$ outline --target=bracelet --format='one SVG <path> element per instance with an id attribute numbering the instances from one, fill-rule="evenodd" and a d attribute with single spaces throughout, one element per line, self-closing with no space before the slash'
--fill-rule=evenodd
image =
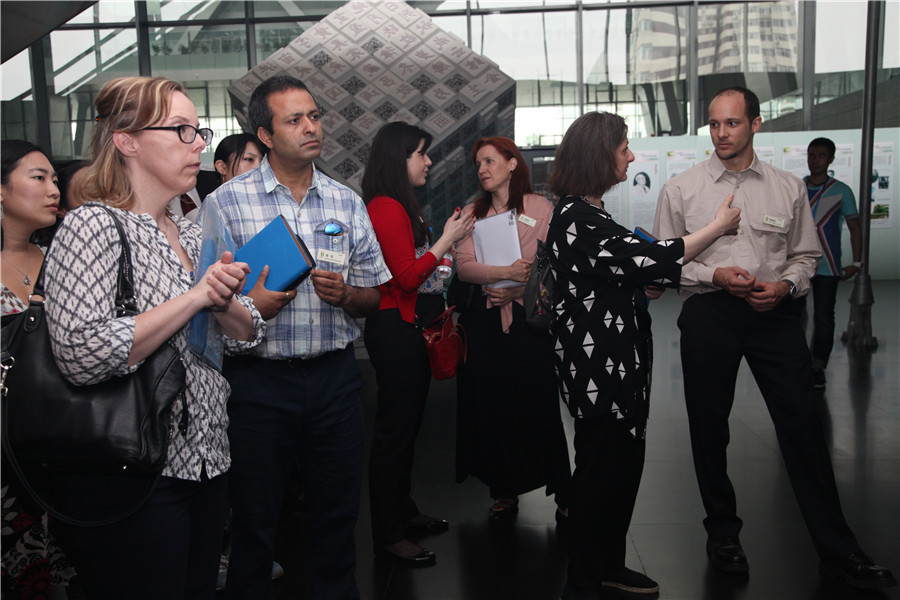
<path id="1" fill-rule="evenodd" d="M 851 264 L 851 266 L 853 266 L 859 269 L 861 269 L 863 264 L 862 262 L 856 261 Z"/>

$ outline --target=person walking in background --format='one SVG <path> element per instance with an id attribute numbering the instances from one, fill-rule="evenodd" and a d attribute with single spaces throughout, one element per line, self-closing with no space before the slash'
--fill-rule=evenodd
<path id="1" fill-rule="evenodd" d="M 555 274 L 555 317 L 551 328 L 556 346 L 555 363 L 561 394 L 575 420 L 575 461 L 568 526 L 568 576 L 562 600 L 592 600 L 608 593 L 654 599 L 660 589 L 654 580 L 625 566 L 626 540 L 643 469 L 652 366 L 652 344 L 647 297 L 658 297 L 662 286 L 677 287 L 682 266 L 720 236 L 736 229 L 741 211 L 730 206 L 730 196 L 714 210 L 713 222 L 682 238 L 647 242 L 615 222 L 603 206 L 602 194 L 627 178 L 627 170 L 634 157 L 628 146 L 625 121 L 616 114 L 591 112 L 577 118 L 569 128 L 556 152 L 550 190 L 559 195 L 547 235 L 551 266 Z"/>
<path id="2" fill-rule="evenodd" d="M 377 310 L 381 299 L 378 287 L 391 279 L 362 200 L 351 189 L 318 172 L 313 162 L 321 154 L 323 134 L 319 108 L 302 80 L 277 75 L 260 83 L 251 96 L 249 114 L 250 124 L 269 152 L 259 167 L 220 186 L 204 199 L 199 223 L 211 206 L 217 208 L 239 249 L 280 214 L 305 243 L 318 264 L 309 277 L 294 290 L 265 289 L 267 267 L 248 294 L 269 324 L 265 341 L 250 354 L 226 358 L 223 370 L 232 386 L 229 433 L 233 460 L 230 493 L 232 505 L 232 549 L 225 590 L 226 598 L 273 599 L 271 573 L 278 522 L 286 483 L 296 458 L 310 513 L 309 555 L 313 595 L 318 598 L 358 599 L 354 529 L 357 521 L 363 468 L 364 430 L 361 393 L 362 381 L 352 344 L 361 331 L 356 320 Z"/>
<path id="3" fill-rule="evenodd" d="M 492 523 L 510 523 L 518 513 L 518 495 L 545 486 L 547 495 L 555 494 L 558 522 L 565 520 L 570 473 L 568 450 L 560 414 L 560 404 L 552 366 L 553 347 L 550 336 L 526 323 L 522 298 L 539 239 L 544 241 L 553 207 L 548 200 L 532 193 L 528 166 L 512 139 L 492 136 L 478 140 L 471 151 L 484 194 L 462 210 L 462 217 L 480 219 L 513 211 L 522 258 L 508 265 L 492 265 L 477 257 L 472 236 L 465 237 L 457 246 L 457 277 L 475 286 L 473 299 L 458 321 L 465 325 L 469 348 L 466 364 L 458 370 L 458 396 L 456 478 L 459 483 L 472 474 L 488 486 L 494 502 L 488 514 Z M 494 287 L 502 279 L 522 283 L 513 287 Z"/>
<path id="4" fill-rule="evenodd" d="M 165 342 L 174 345 L 186 369 L 186 390 L 172 406 L 172 422 L 183 424 L 170 431 L 166 465 L 150 499 L 135 514 L 106 527 L 81 527 L 54 523 L 54 532 L 74 564 L 87 598 L 214 598 L 230 463 L 225 407 L 230 387 L 219 372 L 188 350 L 187 323 L 198 311 L 209 308 L 223 330 L 225 348 L 244 351 L 260 342 L 266 327 L 250 300 L 239 295 L 249 268 L 225 252 L 194 285 L 191 275 L 200 260 L 201 230 L 185 219 L 168 215 L 165 208 L 172 197 L 194 187 L 202 151 L 211 140 L 213 131 L 199 127 L 195 108 L 181 84 L 161 78 L 129 77 L 109 80 L 94 100 L 99 117 L 92 140 L 93 163 L 72 188 L 78 196 L 106 204 L 121 224 L 131 249 L 137 316 L 116 317 L 117 266 L 122 245 L 111 214 L 92 201 L 67 215 L 56 233 L 45 263 L 46 317 L 55 359 L 63 375 L 75 385 L 90 385 L 132 372 Z M 63 473 L 57 476 L 56 505 L 63 513 L 95 518 L 110 506 L 124 508 L 148 489 L 144 478 Z"/>
<path id="5" fill-rule="evenodd" d="M 736 496 L 727 472 L 728 420 L 734 398 L 735 383 L 741 359 L 745 357 L 770 413 L 793 490 L 820 559 L 820 572 L 861 588 L 889 587 L 897 584 L 891 572 L 864 554 L 844 518 L 828 450 L 813 398 L 811 358 L 800 322 L 801 303 L 797 299 L 807 293 L 821 253 L 804 182 L 759 160 L 753 148 L 753 138 L 762 123 L 757 95 L 744 87 L 726 88 L 715 95 L 707 110 L 714 153 L 707 161 L 669 180 L 661 190 L 655 220 L 654 236 L 668 238 L 694 231 L 708 223 L 715 208 L 715 198 L 733 192 L 735 205 L 745 213 L 738 235 L 721 239 L 682 270 L 680 294 L 684 304 L 678 321 L 685 392 L 695 470 L 706 514 L 707 553 L 712 566 L 722 571 L 744 573 L 750 569 L 739 538 L 743 522 L 737 515 Z"/>
<path id="6" fill-rule="evenodd" d="M 373 140 L 361 185 L 364 200 L 387 265 L 394 277 L 382 286 L 379 310 L 366 318 L 364 337 L 367 350 L 375 371 L 378 391 L 369 469 L 370 503 L 375 553 L 409 566 L 429 566 L 435 564 L 435 554 L 412 541 L 408 537 L 442 533 L 450 527 L 447 521 L 421 513 L 411 496 L 411 475 L 416 438 L 420 428 L 431 379 L 429 360 L 421 330 L 445 310 L 443 279 L 435 272 L 439 260 L 458 241 L 472 231 L 474 217 L 460 218 L 459 209 L 446 221 L 441 237 L 434 241 L 412 188 L 424 185 L 431 162 L 426 152 L 433 137 L 420 128 L 398 120 L 381 127 Z"/>
<path id="7" fill-rule="evenodd" d="M 825 372 L 834 342 L 836 296 L 839 282 L 852 278 L 861 269 L 862 243 L 861 226 L 853 192 L 847 185 L 831 177 L 828 170 L 835 158 L 836 146 L 829 138 L 816 138 L 809 143 L 807 154 L 809 173 L 804 179 L 823 257 L 811 282 L 811 290 L 813 301 L 813 331 L 811 345 L 813 387 L 823 390 L 826 386 Z M 844 268 L 841 262 L 841 241 L 842 223 L 846 220 L 854 262 Z"/>

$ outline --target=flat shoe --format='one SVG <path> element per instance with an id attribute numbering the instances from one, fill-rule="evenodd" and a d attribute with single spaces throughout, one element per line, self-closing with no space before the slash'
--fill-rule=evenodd
<path id="1" fill-rule="evenodd" d="M 421 536 L 437 535 L 448 531 L 450 525 L 447 520 L 432 517 L 422 521 L 411 521 L 406 523 L 405 528 L 409 531 Z"/>
<path id="2" fill-rule="evenodd" d="M 489 517 L 489 522 L 497 524 L 503 524 L 508 523 L 515 519 L 518 513 L 518 498 L 513 503 L 505 500 L 499 500 L 494 503 L 490 510 Z"/>
<path id="3" fill-rule="evenodd" d="M 656 582 L 642 573 L 623 567 L 621 570 L 613 575 L 601 577 L 601 592 L 613 592 L 619 597 L 623 597 L 645 599 L 654 599 L 659 597 L 659 587 Z"/>
<path id="4" fill-rule="evenodd" d="M 376 556 L 389 559 L 408 567 L 426 567 L 436 565 L 436 554 L 426 548 L 421 548 L 420 552 L 413 556 L 403 556 L 396 553 L 383 546 L 376 546 L 374 550 Z"/>

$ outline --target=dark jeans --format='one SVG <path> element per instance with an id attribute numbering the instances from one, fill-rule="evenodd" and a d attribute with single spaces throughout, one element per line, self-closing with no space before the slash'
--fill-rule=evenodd
<path id="1" fill-rule="evenodd" d="M 575 419 L 575 470 L 573 474 L 567 527 L 568 537 L 568 583 L 579 589 L 599 589 L 604 577 L 617 574 L 625 564 L 627 535 L 642 474 L 646 445 L 645 440 L 634 438 L 629 432 L 629 426 L 612 414 L 601 418 Z"/>
<path id="2" fill-rule="evenodd" d="M 744 300 L 722 291 L 692 296 L 684 304 L 678 323 L 681 333 L 681 353 L 694 463 L 700 491 L 707 514 L 704 524 L 710 537 L 737 536 L 743 524 L 737 515 L 735 492 L 728 476 L 726 452 L 729 441 L 728 419 L 733 402 L 735 382 L 741 359 L 746 359 L 769 410 L 787 471 L 802 514 L 820 556 L 826 558 L 846 555 L 860 549 L 842 513 L 829 454 L 818 415 L 815 410 L 809 353 L 800 323 L 800 301 L 785 300 L 770 312 L 755 312 Z"/>
<path id="3" fill-rule="evenodd" d="M 232 547 L 225 597 L 261 600 L 274 597 L 271 572 L 278 521 L 285 487 L 296 456 L 310 512 L 308 543 L 313 597 L 338 600 L 360 598 L 355 579 L 356 554 L 354 536 L 360 499 L 364 436 L 361 390 L 362 380 L 351 345 L 344 349 L 307 361 L 282 361 L 243 357 L 229 359 L 224 370 L 233 390 L 229 405 L 232 462 L 230 494 L 232 507 Z"/>
<path id="4" fill-rule="evenodd" d="M 105 527 L 72 527 L 56 522 L 52 530 L 64 551 L 72 561 L 88 599 L 207 599 L 214 599 L 226 507 L 227 474 L 199 482 L 163 477 L 146 505 L 130 518 Z M 143 482 L 118 482 L 117 478 L 65 476 L 58 481 L 60 497 L 59 507 L 65 512 L 91 519 L 111 516 L 121 510 L 109 511 L 110 496 L 123 493 L 135 498 L 142 496 Z M 105 515 L 94 511 L 104 505 Z"/>
<path id="5" fill-rule="evenodd" d="M 834 345 L 835 317 L 835 307 L 837 291 L 840 282 L 840 278 L 836 276 L 829 276 L 817 275 L 811 280 L 813 307 L 813 332 L 810 350 L 814 363 L 818 363 L 824 368 L 827 364 Z"/>
<path id="6" fill-rule="evenodd" d="M 428 357 L 421 331 L 413 324 L 405 322 L 397 309 L 385 309 L 367 317 L 365 329 L 365 344 L 376 373 L 378 391 L 369 469 L 370 502 L 374 545 L 381 546 L 398 542 L 404 538 L 404 524 L 419 515 L 419 510 L 411 496 L 411 477 L 415 445 L 424 412 L 431 376 Z M 443 296 L 420 294 L 417 301 L 417 312 L 426 321 L 443 311 Z"/>

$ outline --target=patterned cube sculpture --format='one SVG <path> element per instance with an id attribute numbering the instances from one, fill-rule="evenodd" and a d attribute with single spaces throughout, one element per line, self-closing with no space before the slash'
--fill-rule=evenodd
<path id="1" fill-rule="evenodd" d="M 501 72 L 495 63 L 471 51 L 459 38 L 438 28 L 425 13 L 398 1 L 355 0 L 341 6 L 229 87 L 234 113 L 244 129 L 250 131 L 246 108 L 253 90 L 262 80 L 277 74 L 288 74 L 302 80 L 309 87 L 323 113 L 324 143 L 321 158 L 315 162 L 321 170 L 358 191 L 373 135 L 385 122 L 404 120 L 430 132 L 434 139 L 428 153 L 433 162 L 424 195 L 419 197 L 427 217 L 437 230 L 452 210 L 477 194 L 479 187 L 469 153 L 478 137 L 496 135 L 514 137 L 515 81 Z"/>

